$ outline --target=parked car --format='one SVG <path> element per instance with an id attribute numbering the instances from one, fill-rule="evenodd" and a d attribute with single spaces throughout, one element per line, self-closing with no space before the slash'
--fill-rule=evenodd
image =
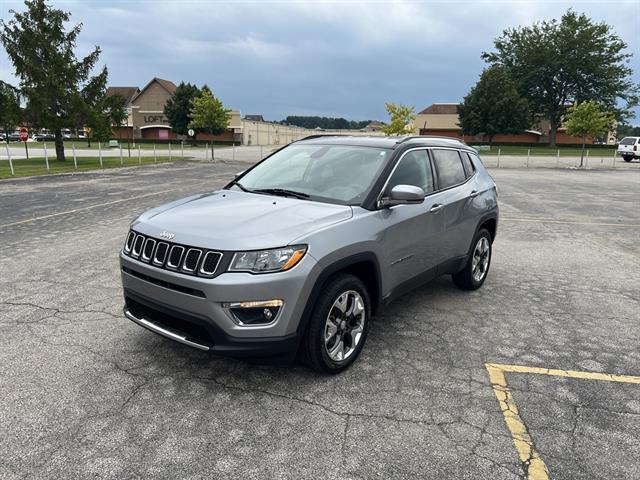
<path id="1" fill-rule="evenodd" d="M 640 158 L 640 150 L 639 146 L 640 142 L 640 137 L 624 137 L 618 144 L 617 152 L 626 162 L 630 162 L 634 159 Z"/>
<path id="2" fill-rule="evenodd" d="M 54 141 L 55 139 L 55 135 L 50 133 L 37 133 L 32 136 L 32 140 L 39 141 Z"/>
<path id="3" fill-rule="evenodd" d="M 498 211 L 496 185 L 474 150 L 455 139 L 420 137 L 321 137 L 302 140 L 284 147 L 242 173 L 220 191 L 188 197 L 145 212 L 133 222 L 120 255 L 126 317 L 149 330 L 200 350 L 235 356 L 258 356 L 300 353 L 306 363 L 320 372 L 337 373 L 351 364 L 361 354 L 372 318 L 387 303 L 441 275 L 451 274 L 456 285 L 467 290 L 478 289 L 487 278 L 497 229 Z"/>
<path id="4" fill-rule="evenodd" d="M 9 142 L 17 142 L 21 141 L 19 132 L 13 132 L 9 134 L 7 138 Z"/>

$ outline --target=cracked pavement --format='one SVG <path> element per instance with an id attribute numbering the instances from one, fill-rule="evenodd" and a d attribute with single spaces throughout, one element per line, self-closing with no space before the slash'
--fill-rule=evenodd
<path id="1" fill-rule="evenodd" d="M 100 478 L 333 479 L 410 478 L 517 479 L 526 476 L 485 371 L 485 362 L 634 375 L 640 375 L 640 295 L 639 291 L 640 171 L 590 171 L 494 169 L 502 215 L 490 274 L 482 290 L 461 292 L 445 276 L 395 302 L 374 319 L 362 358 L 340 376 L 321 376 L 297 364 L 288 367 L 213 357 L 153 334 L 124 319 L 117 258 L 131 220 L 146 209 L 174 199 L 220 187 L 247 164 L 186 162 L 72 175 L 53 176 L 0 182 L 0 478 Z M 640 478 L 640 387 L 634 385 L 508 373 L 506 379 L 527 429 L 554 479 Z"/>

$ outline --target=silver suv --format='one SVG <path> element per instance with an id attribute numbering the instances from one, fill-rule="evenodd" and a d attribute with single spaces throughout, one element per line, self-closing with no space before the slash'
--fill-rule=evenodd
<path id="1" fill-rule="evenodd" d="M 391 300 L 443 274 L 451 274 L 455 285 L 468 290 L 478 289 L 487 278 L 498 217 L 496 186 L 474 150 L 454 139 L 430 137 L 340 137 L 311 137 L 282 148 L 239 175 L 221 190 L 185 198 L 145 212 L 132 223 L 120 259 L 125 301 L 124 313 L 129 319 L 158 334 L 202 350 L 234 356 L 260 356 L 283 355 L 292 360 L 298 352 L 305 362 L 316 370 L 335 374 L 353 363 L 364 346 L 372 316 Z"/>

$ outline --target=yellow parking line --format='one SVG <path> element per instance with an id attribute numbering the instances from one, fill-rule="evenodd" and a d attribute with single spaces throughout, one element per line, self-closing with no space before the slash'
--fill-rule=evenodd
<path id="1" fill-rule="evenodd" d="M 116 204 L 129 201 L 162 194 L 177 190 L 185 187 L 178 187 L 180 188 L 166 189 L 159 192 L 155 192 L 126 198 L 102 203 L 56 213 L 28 219 L 11 223 L 0 225 L 0 229 L 8 227 L 22 224 L 69 214 L 100 207 Z"/>
<path id="2" fill-rule="evenodd" d="M 530 435 L 520 415 L 512 394 L 506 383 L 505 373 L 520 373 L 537 374 L 579 379 L 627 383 L 640 384 L 640 376 L 618 375 L 595 372 L 576 371 L 523 366 L 487 363 L 485 366 L 488 372 L 491 385 L 494 391 L 520 459 L 524 466 L 528 480 L 549 480 L 549 473 L 547 467 L 537 451 Z"/>
<path id="3" fill-rule="evenodd" d="M 502 217 L 501 220 L 504 221 L 524 222 L 533 223 L 548 223 L 557 224 L 580 225 L 606 226 L 627 227 L 640 227 L 640 224 L 614 223 L 586 222 L 573 221 L 561 220 L 555 220 L 540 218 L 518 218 Z"/>

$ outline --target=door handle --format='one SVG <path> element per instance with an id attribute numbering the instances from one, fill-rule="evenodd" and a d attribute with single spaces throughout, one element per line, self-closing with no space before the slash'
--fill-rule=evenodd
<path id="1" fill-rule="evenodd" d="M 436 213 L 440 211 L 444 206 L 443 204 L 433 204 L 429 211 L 431 213 Z"/>
<path id="2" fill-rule="evenodd" d="M 469 198 L 474 198 L 480 194 L 482 192 L 480 192 L 476 190 L 472 190 L 469 196 Z"/>

